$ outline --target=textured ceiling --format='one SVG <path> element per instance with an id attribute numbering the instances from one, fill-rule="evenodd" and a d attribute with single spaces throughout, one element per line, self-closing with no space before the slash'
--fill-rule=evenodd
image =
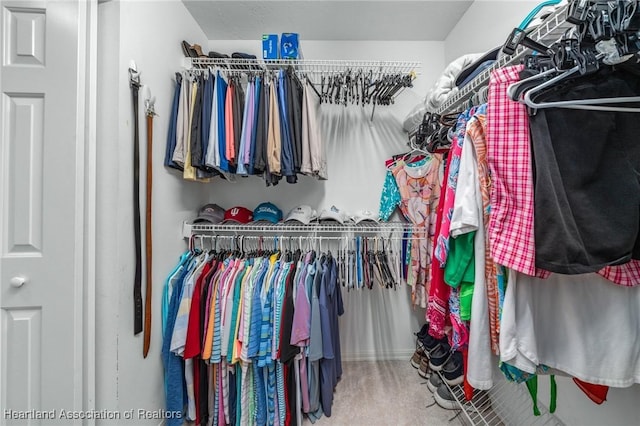
<path id="1" fill-rule="evenodd" d="M 338 0 L 274 1 L 269 0 L 253 1 L 181 0 L 206 34 L 209 40 L 252 40 L 261 39 L 262 34 L 289 32 L 299 33 L 302 40 L 413 40 L 417 41 L 430 40 L 443 41 L 473 1 L 454 0 L 442 1 L 359 1 Z"/>

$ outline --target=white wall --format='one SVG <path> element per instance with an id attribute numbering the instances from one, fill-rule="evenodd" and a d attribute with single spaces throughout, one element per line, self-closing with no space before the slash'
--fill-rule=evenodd
<path id="1" fill-rule="evenodd" d="M 445 55 L 446 63 L 466 53 L 483 52 L 503 44 L 513 28 L 517 26 L 539 2 L 522 0 L 512 1 L 476 0 L 467 11 L 445 40 Z M 640 384 L 624 389 L 610 389 L 607 401 L 599 406 L 590 401 L 577 387 L 570 378 L 558 378 L 558 398 L 556 416 L 568 425 L 600 425 L 623 426 L 640 424 L 640 405 L 636 402 L 640 401 Z M 549 401 L 549 380 L 543 377 L 539 382 L 539 400 L 548 407 Z"/>
<path id="2" fill-rule="evenodd" d="M 144 409 L 153 410 L 164 408 L 163 378 L 161 358 L 161 327 L 160 316 L 161 296 L 165 278 L 186 246 L 180 237 L 180 222 L 192 216 L 193 209 L 202 204 L 207 197 L 202 188 L 187 185 L 163 168 L 163 161 L 173 87 L 172 78 L 183 56 L 179 42 L 184 39 L 194 43 L 205 43 L 207 39 L 179 0 L 158 1 L 114 1 L 101 3 L 99 8 L 98 179 L 97 282 L 96 297 L 97 313 L 96 408 L 112 410 Z M 128 84 L 127 69 L 132 58 L 141 72 L 141 82 L 149 86 L 156 99 L 157 115 L 154 120 L 153 179 L 153 319 L 150 351 L 147 360 L 142 357 L 143 335 L 133 336 L 132 290 L 135 264 L 134 255 L 132 198 L 133 135 L 131 94 Z M 143 118 L 144 104 L 140 97 L 141 182 L 145 181 L 146 132 Z M 145 422 L 135 417 L 131 424 L 159 424 L 158 420 Z M 144 209 L 144 186 L 141 190 L 141 208 Z"/>
<path id="3" fill-rule="evenodd" d="M 422 61 L 422 73 L 414 83 L 414 87 L 403 92 L 393 106 L 377 107 L 371 122 L 372 107 L 322 105 L 322 133 L 327 149 L 329 180 L 324 182 L 301 176 L 297 184 L 291 185 L 283 181 L 276 186 L 267 188 L 262 180 L 257 177 L 242 179 L 237 183 L 231 183 L 218 179 L 206 186 L 210 201 L 227 208 L 239 205 L 252 209 L 262 202 L 269 201 L 280 207 L 285 214 L 297 205 L 307 204 L 320 211 L 333 205 L 352 212 L 362 209 L 378 211 L 381 191 L 385 175 L 384 160 L 395 154 L 407 151 L 407 136 L 402 129 L 402 121 L 409 110 L 418 102 L 443 69 L 444 46 L 442 42 L 398 42 L 316 41 L 302 40 L 301 44 L 305 59 L 388 60 Z M 411 308 L 409 287 L 403 286 L 396 291 L 380 290 L 344 293 L 346 312 L 340 323 L 343 357 L 347 359 L 384 359 L 395 358 L 408 359 L 415 349 L 415 333 L 424 321 L 424 310 Z M 209 50 L 230 54 L 237 51 L 254 54 L 261 58 L 261 41 L 227 41 L 210 41 Z"/>
<path id="4" fill-rule="evenodd" d="M 502 46 L 513 29 L 519 25 L 528 14 L 541 1 L 519 0 L 475 0 L 456 25 L 451 31 L 445 40 L 445 63 L 447 64 L 464 54 L 485 52 L 495 47 Z"/>

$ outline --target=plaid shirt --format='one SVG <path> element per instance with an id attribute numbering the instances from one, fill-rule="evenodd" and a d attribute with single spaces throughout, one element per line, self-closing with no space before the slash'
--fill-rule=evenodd
<path id="1" fill-rule="evenodd" d="M 524 105 L 510 100 L 506 93 L 509 85 L 520 80 L 519 73 L 524 66 L 520 65 L 493 70 L 490 80 L 487 114 L 487 157 L 491 175 L 491 190 L 490 197 L 491 213 L 488 228 L 491 254 L 495 262 L 528 275 L 546 277 L 548 272 L 535 268 L 534 219 L 534 198 L 528 116 Z"/>
<path id="2" fill-rule="evenodd" d="M 490 205 L 491 213 L 488 228 L 491 255 L 496 263 L 529 275 L 544 278 L 548 277 L 549 272 L 535 267 L 534 215 L 534 195 L 528 118 L 525 106 L 508 98 L 506 92 L 509 85 L 520 80 L 519 73 L 524 66 L 520 65 L 498 69 L 492 72 L 489 87 L 489 96 L 487 112 L 487 130 L 486 135 L 491 182 Z M 632 260 L 626 264 L 605 267 L 597 273 L 617 285 L 628 286 L 640 285 L 640 261 Z"/>

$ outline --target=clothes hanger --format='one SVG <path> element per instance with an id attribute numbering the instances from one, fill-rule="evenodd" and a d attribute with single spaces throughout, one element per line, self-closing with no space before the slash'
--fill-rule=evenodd
<path id="1" fill-rule="evenodd" d="M 559 73 L 557 69 L 553 68 L 545 71 L 540 72 L 540 73 L 526 78 L 515 83 L 510 84 L 507 88 L 507 96 L 513 101 L 521 101 L 520 96 L 524 91 L 525 88 L 530 86 L 530 83 L 541 79 L 554 74 Z"/>
<path id="2" fill-rule="evenodd" d="M 533 97 L 546 89 L 566 80 L 573 76 L 590 74 L 600 69 L 600 61 L 605 55 L 589 49 L 581 50 L 580 41 L 574 38 L 565 38 L 551 48 L 555 51 L 553 57 L 554 68 L 545 70 L 535 75 L 513 84 L 508 87 L 507 94 L 512 100 L 520 102 L 533 109 L 558 108 L 565 108 L 620 112 L 640 112 L 640 108 L 634 108 L 613 106 L 609 104 L 627 103 L 631 102 L 636 103 L 640 102 L 640 96 L 608 98 L 582 99 L 564 101 L 544 102 L 535 102 Z M 531 84 L 554 74 L 558 74 L 553 77 L 531 87 Z"/>
<path id="3" fill-rule="evenodd" d="M 604 98 L 586 99 L 581 99 L 565 101 L 543 102 L 534 102 L 533 96 L 547 88 L 552 86 L 564 80 L 580 71 L 580 66 L 575 67 L 560 74 L 532 88 L 525 92 L 523 102 L 532 109 L 559 108 L 565 108 L 604 111 L 617 112 L 640 112 L 640 108 L 632 107 L 620 107 L 607 105 L 607 104 L 630 103 L 640 103 L 640 96 Z"/>

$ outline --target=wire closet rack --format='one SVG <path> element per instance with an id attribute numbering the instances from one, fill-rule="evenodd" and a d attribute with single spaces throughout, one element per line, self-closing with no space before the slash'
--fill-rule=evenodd
<path id="1" fill-rule="evenodd" d="M 529 49 L 520 45 L 513 55 L 501 57 L 490 67 L 478 74 L 471 82 L 464 86 L 456 93 L 448 98 L 435 113 L 442 115 L 453 111 L 470 98 L 477 92 L 479 88 L 487 85 L 492 72 L 496 69 L 508 66 L 519 64 L 521 60 L 526 54 L 531 52 Z M 529 38 L 544 45 L 549 45 L 559 40 L 566 31 L 574 26 L 566 20 L 566 12 L 569 6 L 565 4 L 559 7 L 555 10 L 536 28 L 528 33 Z"/>
<path id="2" fill-rule="evenodd" d="M 194 70 L 211 67 L 224 68 L 232 70 L 253 71 L 260 71 L 284 68 L 291 66 L 298 72 L 306 74 L 322 74 L 327 75 L 342 74 L 350 70 L 354 73 L 361 71 L 365 73 L 380 74 L 409 74 L 420 75 L 421 61 L 387 61 L 365 60 L 317 60 L 295 59 L 277 59 L 271 60 L 228 58 L 184 58 L 184 68 Z"/>
<path id="3" fill-rule="evenodd" d="M 373 222 L 349 223 L 342 224 L 330 221 L 324 222 L 320 221 L 306 225 L 298 222 L 264 223 L 234 224 L 207 224 L 183 222 L 182 227 L 182 234 L 184 238 L 189 238 L 193 235 L 201 234 L 238 235 L 262 235 L 266 236 L 283 235 L 318 235 L 328 237 L 347 234 L 373 236 L 378 235 L 385 237 L 401 237 L 405 233 L 417 232 L 425 227 L 419 227 L 407 222 L 385 222 L 377 223 Z"/>
<path id="4" fill-rule="evenodd" d="M 463 424 L 485 426 L 501 426 L 516 425 L 539 426 L 561 426 L 565 425 L 554 414 L 550 413 L 547 407 L 538 401 L 537 405 L 540 411 L 540 416 L 533 415 L 532 402 L 525 385 L 507 381 L 503 376 L 495 377 L 494 386 L 486 391 L 475 391 L 474 396 L 470 402 L 466 400 L 462 385 L 449 386 L 438 371 L 444 384 L 455 398 L 458 408 L 454 417 L 450 421 L 458 418 Z"/>

